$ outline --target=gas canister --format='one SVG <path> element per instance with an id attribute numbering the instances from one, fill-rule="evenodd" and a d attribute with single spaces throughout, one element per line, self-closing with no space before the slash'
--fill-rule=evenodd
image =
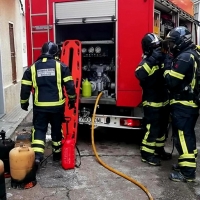
<path id="1" fill-rule="evenodd" d="M 11 150 L 9 154 L 10 165 L 11 183 L 11 187 L 17 189 L 15 188 L 22 189 L 27 189 L 35 186 L 36 184 L 36 175 L 35 162 L 34 164 L 35 158 L 35 154 L 32 148 L 25 146 L 21 143 L 19 147 L 16 147 Z"/>
<path id="2" fill-rule="evenodd" d="M 6 196 L 6 188 L 5 184 L 4 169 L 4 164 L 2 160 L 0 160 L 0 199 L 2 200 L 6 200 L 7 199 Z"/>

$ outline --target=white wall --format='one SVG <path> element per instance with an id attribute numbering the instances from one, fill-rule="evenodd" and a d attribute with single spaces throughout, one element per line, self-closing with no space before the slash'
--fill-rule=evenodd
<path id="1" fill-rule="evenodd" d="M 7 113 L 20 104 L 20 83 L 23 73 L 23 67 L 26 66 L 27 61 L 26 58 L 26 46 L 23 44 L 26 43 L 25 32 L 25 19 L 21 12 L 19 0 L 4 0 L 0 2 L 0 25 L 1 29 L 0 34 L 0 43 L 1 61 L 0 65 L 2 69 L 3 79 L 3 84 L 4 102 L 0 103 L 4 103 L 5 113 Z M 17 79 L 17 83 L 15 84 L 12 83 L 12 69 L 10 51 L 9 27 L 9 22 L 14 23 L 14 31 L 15 47 L 16 57 Z"/>
<path id="2" fill-rule="evenodd" d="M 195 20 L 196 18 L 199 22 L 200 20 L 200 0 L 193 0 L 194 4 L 194 8 Z M 200 45 L 200 27 L 198 27 L 197 34 L 198 41 L 198 45 Z"/>

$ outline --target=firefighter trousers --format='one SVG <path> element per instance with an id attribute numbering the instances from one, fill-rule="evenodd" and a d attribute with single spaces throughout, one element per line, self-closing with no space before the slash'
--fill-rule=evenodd
<path id="1" fill-rule="evenodd" d="M 48 129 L 48 125 L 50 122 L 51 128 L 52 148 L 54 154 L 59 153 L 60 155 L 61 150 L 62 130 L 62 124 L 64 117 L 63 118 L 64 114 L 62 112 L 54 113 L 47 112 L 33 111 L 33 121 L 32 138 L 32 142 L 31 144 L 33 149 L 35 153 L 36 158 L 42 160 L 44 155 L 45 146 L 47 129 Z"/>
<path id="2" fill-rule="evenodd" d="M 169 120 L 169 113 L 170 113 L 169 109 L 169 105 L 165 105 L 167 106 L 159 107 L 143 106 L 144 114 L 144 115 L 145 135 L 142 141 L 141 150 L 141 154 L 143 158 L 147 157 L 152 156 L 155 154 L 155 150 L 158 153 L 163 151 L 167 133 L 167 129 Z"/>
<path id="3" fill-rule="evenodd" d="M 177 110 L 173 110 L 172 113 L 172 127 L 175 146 L 179 154 L 178 163 L 180 167 L 180 170 L 183 175 L 187 177 L 195 177 L 196 167 L 197 150 L 196 143 L 196 139 L 195 130 L 194 130 L 199 114 L 191 114 L 181 113 L 181 112 Z"/>

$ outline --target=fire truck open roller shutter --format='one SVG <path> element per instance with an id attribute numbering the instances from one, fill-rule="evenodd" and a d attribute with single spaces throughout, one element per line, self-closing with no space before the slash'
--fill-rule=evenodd
<path id="1" fill-rule="evenodd" d="M 55 23 L 60 25 L 65 24 L 76 24 L 102 22 L 112 22 L 113 20 L 117 20 L 115 19 L 116 13 L 116 0 L 91 0 L 87 1 L 80 1 L 72 2 L 56 3 L 55 6 Z"/>

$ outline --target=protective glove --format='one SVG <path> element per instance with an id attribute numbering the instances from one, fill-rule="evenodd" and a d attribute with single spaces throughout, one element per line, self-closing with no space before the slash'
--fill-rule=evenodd
<path id="1" fill-rule="evenodd" d="M 21 103 L 21 108 L 26 111 L 28 111 L 28 109 L 29 103 L 27 102 L 22 104 Z"/>
<path id="2" fill-rule="evenodd" d="M 157 47 L 159 48 L 154 49 L 151 55 L 148 59 L 148 60 L 152 66 L 156 65 L 156 64 L 160 63 L 160 62 L 163 57 L 162 50 L 161 52 L 161 47 Z"/>
<path id="3" fill-rule="evenodd" d="M 71 109 L 75 108 L 76 99 L 76 97 L 77 99 L 76 94 L 74 98 L 68 98 L 68 105 L 69 109 Z"/>

